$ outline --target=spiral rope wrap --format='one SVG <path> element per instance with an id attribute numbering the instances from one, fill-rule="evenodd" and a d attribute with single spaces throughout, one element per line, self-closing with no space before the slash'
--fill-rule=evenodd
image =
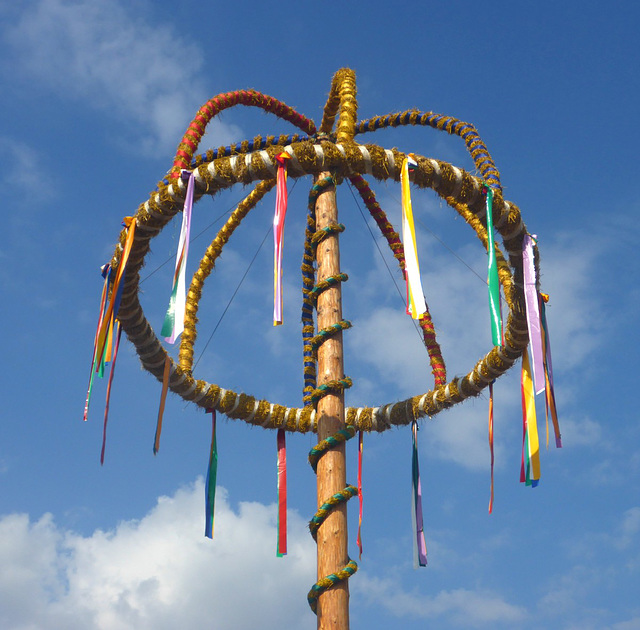
<path id="1" fill-rule="evenodd" d="M 330 134 L 333 128 L 336 115 L 339 114 L 336 130 L 336 142 L 353 142 L 357 111 L 355 74 L 348 70 L 341 70 L 334 76 L 329 97 L 323 113 L 320 134 Z M 313 612 L 317 614 L 317 603 L 319 595 L 357 572 L 357 564 L 349 558 L 347 564 L 343 569 L 319 579 L 312 587 L 308 595 L 308 601 Z M 343 490 L 335 494 L 324 502 L 310 522 L 310 530 L 315 541 L 318 529 L 332 510 L 358 493 L 357 489 L 348 484 Z M 310 461 L 315 473 L 318 457 L 355 435 L 355 428 L 348 427 L 321 441 L 310 453 Z M 321 398 L 331 393 L 340 393 L 353 384 L 349 376 L 323 383 L 304 396 L 314 407 Z M 309 345 L 315 356 L 319 347 L 328 339 L 351 327 L 349 321 L 343 320 L 322 329 L 310 341 Z M 307 300 L 316 301 L 319 294 L 340 282 L 347 282 L 348 276 L 342 272 L 316 283 L 306 294 Z M 345 228 L 340 224 L 331 224 L 320 230 L 314 230 L 310 234 L 309 248 L 313 250 L 328 236 L 342 232 Z M 315 229 L 315 206 L 316 196 L 312 204 L 310 195 L 309 213 L 313 215 L 313 224 Z M 336 185 L 333 176 L 331 184 Z"/>
<path id="2" fill-rule="evenodd" d="M 350 559 L 348 563 L 343 570 L 337 572 L 324 577 L 313 585 L 307 596 L 308 603 L 312 611 L 317 614 L 317 603 L 320 595 L 340 582 L 349 578 L 357 572 L 358 567 L 356 562 Z"/>
<path id="3" fill-rule="evenodd" d="M 303 402 L 305 406 L 312 405 L 312 393 L 316 387 L 316 361 L 318 344 L 313 345 L 315 330 L 313 314 L 318 292 L 315 286 L 315 253 L 318 243 L 330 233 L 326 229 L 316 232 L 315 206 L 318 196 L 336 183 L 332 176 L 327 176 L 315 182 L 310 191 L 308 201 L 307 224 L 305 230 L 305 239 L 301 269 L 302 273 L 302 327 L 304 375 Z"/>
<path id="4" fill-rule="evenodd" d="M 305 404 L 316 406 L 322 397 L 332 394 L 339 394 L 352 385 L 352 380 L 347 376 L 337 379 L 330 380 L 316 387 L 315 365 L 318 348 L 330 338 L 351 327 L 350 321 L 342 320 L 320 330 L 313 337 L 313 318 L 304 307 L 309 303 L 314 306 L 320 293 L 348 279 L 347 274 L 341 273 L 328 277 L 309 288 L 305 284 L 303 308 L 303 332 L 305 359 L 305 385 L 304 398 Z M 320 595 L 340 582 L 347 579 L 357 571 L 357 564 L 349 558 L 347 564 L 343 569 L 319 579 L 312 587 L 308 594 L 307 598 L 312 611 L 317 614 L 317 603 Z M 323 503 L 309 523 L 310 532 L 316 542 L 318 529 L 335 508 L 358 494 L 357 488 L 348 484 L 344 489 L 334 494 Z M 314 472 L 317 472 L 317 463 L 322 455 L 354 436 L 356 430 L 352 427 L 348 427 L 321 441 L 310 451 L 309 460 Z M 344 231 L 344 225 L 335 223 L 313 232 L 307 229 L 307 235 L 303 265 L 303 279 L 305 275 L 307 250 L 314 251 L 321 242 L 330 235 L 338 234 Z M 313 187 L 309 199 L 309 214 L 312 218 L 310 222 L 315 226 L 315 203 L 319 194 L 328 187 L 335 185 L 333 177 L 326 177 Z M 314 363 L 313 376 L 306 371 L 309 355 Z"/>
<path id="5" fill-rule="evenodd" d="M 320 595 L 340 582 L 349 578 L 359 569 L 356 562 L 349 558 L 346 566 L 341 570 L 319 579 L 311 588 L 307 596 L 308 603 L 312 611 L 317 614 L 317 603 Z M 336 507 L 358 495 L 358 489 L 349 484 L 341 491 L 334 494 L 321 505 L 308 524 L 313 539 L 317 542 L 317 532 L 321 525 Z M 354 437 L 356 432 L 354 426 L 347 426 L 321 441 L 310 450 L 308 458 L 312 468 L 316 473 L 319 459 L 327 452 Z"/>

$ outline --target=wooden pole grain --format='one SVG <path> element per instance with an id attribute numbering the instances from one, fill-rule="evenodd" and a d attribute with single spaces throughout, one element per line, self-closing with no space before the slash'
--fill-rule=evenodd
<path id="1" fill-rule="evenodd" d="M 346 503 L 342 503 L 334 509 L 320 526 L 317 535 L 317 562 L 319 579 L 343 569 L 348 563 L 348 539 Z M 347 630 L 349 626 L 349 591 L 346 579 L 321 594 L 318 599 L 317 616 L 317 629 L 322 630 Z M 317 471 L 318 508 L 333 494 L 346 488 L 346 473 L 345 446 L 344 442 L 337 447 L 326 452 L 318 461 Z M 342 332 L 326 340 L 318 349 L 318 385 L 344 377 Z M 344 394 L 330 394 L 319 400 L 317 407 L 318 439 L 323 440 L 345 427 Z M 340 283 L 319 294 L 317 302 L 317 326 L 320 330 L 342 320 L 341 287 Z M 318 281 L 340 274 L 339 234 L 331 234 L 319 243 L 317 250 Z M 318 196 L 316 203 L 316 230 L 338 222 L 335 187 L 332 186 Z M 318 175 L 317 181 L 330 175 L 327 171 Z"/>

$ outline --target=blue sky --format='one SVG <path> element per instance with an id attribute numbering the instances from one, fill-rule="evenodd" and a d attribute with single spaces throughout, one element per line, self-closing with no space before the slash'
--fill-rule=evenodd
<path id="1" fill-rule="evenodd" d="M 5 193 L 0 260 L 5 359 L 0 392 L 0 624 L 4 628 L 86 629 L 171 628 L 310 628 L 316 623 L 304 599 L 315 575 L 315 546 L 305 527 L 315 508 L 315 478 L 305 459 L 314 436 L 295 435 L 289 439 L 289 555 L 276 559 L 276 434 L 220 418 L 218 493 L 214 541 L 203 538 L 204 492 L 210 425 L 203 412 L 169 396 L 160 452 L 151 454 L 161 384 L 141 369 L 131 344 L 123 341 L 114 382 L 105 465 L 99 463 L 105 383 L 96 384 L 88 423 L 81 419 L 101 285 L 99 267 L 110 259 L 123 217 L 132 214 L 171 165 L 176 145 L 201 103 L 218 93 L 251 87 L 280 99 L 319 123 L 332 76 L 342 66 L 356 71 L 360 118 L 413 108 L 451 115 L 475 124 L 500 170 L 506 198 L 520 206 L 528 229 L 539 236 L 543 290 L 552 296 L 548 310 L 564 449 L 542 452 L 542 481 L 534 491 L 519 484 L 521 423 L 518 367 L 495 384 L 496 494 L 494 513 L 488 516 L 489 478 L 486 395 L 421 423 L 420 454 L 429 567 L 413 570 L 410 511 L 411 434 L 404 428 L 365 438 L 363 556 L 358 574 L 350 581 L 352 627 L 640 629 L 640 498 L 637 488 L 640 434 L 633 392 L 638 355 L 635 220 L 639 210 L 636 116 L 639 108 L 637 26 L 640 11 L 629 3 L 425 3 L 396 7 L 386 3 L 197 3 L 37 0 L 0 6 L 0 175 Z M 226 249 L 205 290 L 199 332 L 207 340 L 255 252 L 259 255 L 197 366 L 204 379 L 291 405 L 299 405 L 302 383 L 299 332 L 299 263 L 309 179 L 293 185 L 285 240 L 285 325 L 271 326 L 272 239 L 259 248 L 273 218 L 273 195 L 254 210 Z M 346 371 L 355 380 L 347 404 L 380 404 L 428 390 L 432 384 L 424 351 L 347 185 L 337 193 L 344 233 L 342 266 L 351 278 L 345 286 L 344 313 L 355 325 L 346 335 Z M 438 197 L 428 192 L 414 195 L 423 284 L 451 375 L 466 373 L 490 346 L 484 254 L 475 236 Z M 141 285 L 144 312 L 158 330 L 166 309 L 180 224 L 174 221 L 154 243 Z M 364 139 L 474 169 L 461 140 L 430 129 L 383 130 Z M 203 149 L 293 129 L 262 112 L 232 109 L 211 126 Z M 244 192 L 238 187 L 195 206 L 191 268 Z M 396 227 L 400 219 L 399 186 L 377 184 L 378 199 Z M 350 553 L 356 557 L 357 507 L 351 506 Z M 348 479 L 355 483 L 356 445 L 348 445 Z"/>

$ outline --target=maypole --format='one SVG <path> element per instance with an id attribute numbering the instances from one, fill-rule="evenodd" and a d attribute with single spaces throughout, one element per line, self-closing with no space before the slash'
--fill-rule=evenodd
<path id="1" fill-rule="evenodd" d="M 317 296 L 317 327 L 319 331 L 337 328 L 337 332 L 320 345 L 317 351 L 319 386 L 345 381 L 341 322 L 342 316 L 341 282 L 336 282 Z M 326 234 L 316 247 L 318 285 L 340 276 L 339 226 L 335 187 L 330 172 L 321 172 L 315 182 L 329 182 L 329 187 L 318 195 L 315 208 L 317 233 Z M 319 584 L 327 575 L 336 575 L 349 565 L 348 546 L 347 511 L 346 502 L 342 502 L 331 511 L 316 533 L 317 551 L 317 578 Z M 356 115 L 355 76 L 351 71 L 343 71 L 335 76 L 319 132 L 331 133 L 337 107 L 341 105 L 336 138 L 337 143 L 353 141 Z M 335 496 L 347 488 L 345 442 L 341 441 L 321 457 L 317 465 L 317 489 L 318 509 L 322 508 L 326 498 Z M 318 596 L 317 629 L 349 628 L 349 599 L 348 582 L 345 578 Z M 344 388 L 338 387 L 318 401 L 317 408 L 318 437 L 321 442 L 345 430 Z"/>
<path id="2" fill-rule="evenodd" d="M 164 400 L 168 390 L 214 414 L 208 473 L 206 535 L 212 536 L 216 470 L 216 412 L 267 429 L 277 429 L 279 518 L 278 554 L 286 555 L 286 432 L 317 432 L 319 441 L 308 456 L 317 476 L 317 511 L 308 525 L 317 544 L 318 576 L 308 595 L 310 607 L 317 614 L 318 628 L 349 628 L 349 593 L 347 581 L 358 569 L 348 553 L 346 502 L 360 491 L 346 482 L 345 442 L 355 435 L 409 425 L 413 436 L 412 483 L 414 496 L 416 564 L 426 566 L 417 440 L 418 420 L 434 415 L 490 388 L 489 439 L 491 454 L 491 512 L 493 499 L 493 382 L 522 357 L 523 441 L 521 481 L 535 487 L 540 477 L 539 444 L 535 414 L 535 395 L 545 391 L 547 417 L 553 420 L 557 446 L 561 446 L 555 403 L 548 331 L 544 309 L 548 297 L 540 292 L 538 247 L 535 237 L 527 232 L 517 205 L 503 199 L 499 172 L 473 125 L 445 115 L 414 110 L 358 121 L 355 74 L 346 68 L 335 74 L 320 126 L 274 98 L 249 89 L 217 95 L 202 106 L 179 144 L 171 170 L 132 217 L 126 217 L 114 257 L 103 269 L 104 284 L 84 416 L 86 421 L 94 374 L 104 375 L 105 363 L 112 362 L 103 427 L 106 436 L 108 402 L 121 329 L 133 343 L 144 368 L 163 383 L 153 453 L 159 450 Z M 282 324 L 282 244 L 287 206 L 287 177 L 300 178 L 312 175 L 302 268 L 303 287 L 302 325 L 304 376 L 303 407 L 291 407 L 237 392 L 197 377 L 193 374 L 198 307 L 204 284 L 222 250 L 246 215 L 276 186 L 277 191 L 274 221 L 274 324 Z M 432 389 L 401 401 L 370 407 L 345 407 L 344 391 L 352 384 L 344 373 L 342 335 L 352 324 L 342 316 L 341 287 L 348 277 L 340 268 L 339 234 L 346 228 L 338 222 L 336 187 L 346 179 L 356 189 L 395 256 L 407 284 L 407 312 L 419 324 L 435 381 Z M 492 347 L 466 375 L 449 380 L 421 283 L 411 198 L 411 187 L 433 190 L 469 224 L 488 253 L 488 276 Z M 140 272 L 152 240 L 181 211 L 182 227 L 169 306 L 161 334 L 169 345 L 180 339 L 177 361 L 172 358 L 145 316 L 139 298 Z M 356 142 L 355 137 L 384 127 L 428 126 L 462 138 L 474 162 L 476 174 L 432 158 Z M 222 111 L 237 105 L 259 108 L 295 125 L 302 134 L 263 137 L 195 155 L 208 123 Z M 233 186 L 257 182 L 252 192 L 239 204 L 205 252 L 187 289 L 185 278 L 192 207 L 202 197 Z M 364 176 L 402 183 L 402 239 L 391 225 Z M 532 371 L 528 359 L 528 344 L 532 344 Z M 501 299 L 508 311 L 502 318 Z"/>
<path id="3" fill-rule="evenodd" d="M 316 534 L 318 580 L 342 570 L 348 565 L 347 503 L 341 503 L 320 526 Z M 340 492 L 347 486 L 346 475 L 345 442 L 342 442 L 319 459 L 317 466 L 317 486 L 318 508 L 322 507 L 327 497 L 331 497 Z M 343 580 L 334 587 L 321 593 L 318 600 L 318 628 L 349 628 L 348 600 L 349 596 L 347 580 Z M 324 440 L 345 429 L 344 410 L 344 392 L 339 389 L 321 398 L 317 404 L 317 430 L 319 440 Z M 344 371 L 342 330 L 324 342 L 318 349 L 318 384 L 321 386 L 344 379 Z M 319 243 L 316 251 L 318 283 L 340 275 L 339 236 L 337 232 L 330 234 Z M 330 329 L 342 320 L 341 285 L 339 282 L 319 294 L 317 302 L 317 325 L 319 330 Z M 335 187 L 331 187 L 319 195 L 316 202 L 316 214 L 317 230 L 321 231 L 338 223 Z M 330 177 L 330 173 L 319 174 L 318 181 Z"/>

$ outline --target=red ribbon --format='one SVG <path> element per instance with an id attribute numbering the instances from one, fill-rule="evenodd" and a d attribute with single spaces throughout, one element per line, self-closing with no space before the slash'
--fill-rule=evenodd
<path id="1" fill-rule="evenodd" d="M 287 493 L 286 470 L 286 435 L 284 429 L 278 429 L 277 434 L 277 475 L 278 497 L 278 529 L 277 556 L 281 557 L 287 554 Z"/>

